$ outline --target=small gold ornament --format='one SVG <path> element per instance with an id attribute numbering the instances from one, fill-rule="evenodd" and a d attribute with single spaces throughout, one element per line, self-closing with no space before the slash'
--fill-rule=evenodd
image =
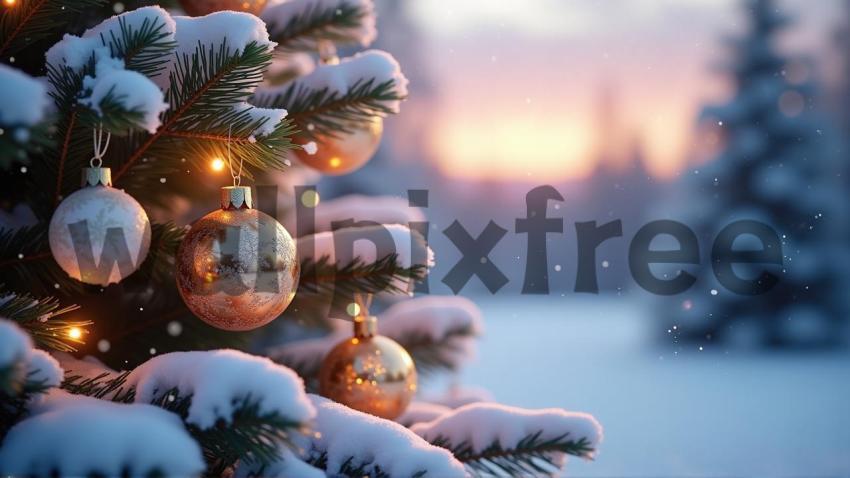
<path id="1" fill-rule="evenodd" d="M 379 116 L 374 116 L 366 125 L 355 130 L 350 134 L 344 134 L 338 137 L 322 136 L 316 139 L 317 149 L 315 153 L 311 155 L 303 150 L 295 150 L 295 154 L 302 163 L 327 175 L 340 175 L 350 173 L 364 166 L 371 158 L 377 150 L 381 140 L 383 129 L 383 119 Z"/>
<path id="2" fill-rule="evenodd" d="M 319 375 L 320 393 L 326 397 L 354 409 L 386 419 L 394 419 L 403 413 L 416 391 L 417 385 L 417 376 L 414 363 L 408 352 L 396 342 L 388 338 L 377 334 L 377 318 L 369 315 L 366 307 L 361 303 L 355 308 L 359 310 L 354 319 L 354 336 L 336 345 L 324 359 Z"/>
<path id="3" fill-rule="evenodd" d="M 230 10 L 231 11 L 245 12 L 257 15 L 261 12 L 267 3 L 267 0 L 178 0 L 186 14 L 190 16 L 201 16 L 220 11 Z"/>
<path id="4" fill-rule="evenodd" d="M 299 276 L 299 264 L 297 260 L 295 242 L 286 229 L 271 216 L 252 208 L 251 191 L 249 187 L 233 186 L 221 189 L 221 209 L 211 212 L 193 224 L 181 243 L 177 256 L 177 284 L 181 297 L 192 312 L 206 323 L 221 329 L 235 331 L 251 330 L 266 324 L 280 315 L 294 298 Z"/>

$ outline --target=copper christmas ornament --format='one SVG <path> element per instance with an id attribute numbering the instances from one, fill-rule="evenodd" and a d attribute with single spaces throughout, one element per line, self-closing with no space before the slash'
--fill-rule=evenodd
<path id="1" fill-rule="evenodd" d="M 251 330 L 271 322 L 284 311 L 294 297 L 299 275 L 295 242 L 286 229 L 271 216 L 252 208 L 250 187 L 234 186 L 221 188 L 221 209 L 213 211 L 194 223 L 182 242 L 177 255 L 177 284 L 181 297 L 192 312 L 202 320 L 215 327 L 233 331 Z"/>

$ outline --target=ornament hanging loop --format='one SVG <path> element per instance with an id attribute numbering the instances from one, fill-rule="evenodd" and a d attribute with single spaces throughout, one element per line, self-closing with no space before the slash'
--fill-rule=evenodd
<path id="1" fill-rule="evenodd" d="M 377 319 L 370 314 L 369 310 L 374 295 L 370 294 L 355 293 L 354 298 L 354 303 L 356 306 L 356 314 L 353 320 L 354 328 L 354 336 L 359 339 L 367 339 L 377 334 Z"/>
<path id="2" fill-rule="evenodd" d="M 234 171 L 233 159 L 231 155 L 231 139 L 232 125 L 228 128 L 227 149 L 227 154 L 229 167 L 231 176 L 233 180 L 233 186 L 237 187 L 241 185 L 241 177 L 243 169 L 244 157 L 240 157 L 238 171 Z"/>
<path id="3" fill-rule="evenodd" d="M 108 149 L 111 137 L 111 133 L 107 132 L 105 143 L 103 140 L 103 128 L 101 123 L 97 128 L 93 129 L 93 156 L 90 160 L 89 164 L 91 168 L 98 168 L 102 167 L 103 161 L 103 157 Z"/>

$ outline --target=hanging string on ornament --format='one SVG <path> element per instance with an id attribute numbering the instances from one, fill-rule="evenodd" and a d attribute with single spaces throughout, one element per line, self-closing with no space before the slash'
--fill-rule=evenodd
<path id="1" fill-rule="evenodd" d="M 320 394 L 354 409 L 386 419 L 394 419 L 404 412 L 417 389 L 417 375 L 414 363 L 409 353 L 394 340 L 377 334 L 377 318 L 368 313 L 372 298 L 371 294 L 364 298 L 362 294 L 356 294 L 354 303 L 349 306 L 349 314 L 354 317 L 353 337 L 337 344 L 324 358 L 319 374 Z"/>
<path id="2" fill-rule="evenodd" d="M 363 124 L 351 125 L 349 132 L 332 135 L 319 135 L 315 138 L 318 148 L 314 151 L 308 151 L 309 148 L 295 150 L 294 154 L 302 163 L 327 175 L 339 175 L 351 173 L 365 165 L 377 151 L 381 141 L 383 130 L 383 118 L 376 114 Z M 332 41 L 324 39 L 319 41 L 317 46 L 321 65 L 339 65 L 339 59 L 335 45 Z"/>
<path id="3" fill-rule="evenodd" d="M 194 223 L 185 236 L 178 250 L 176 261 L 178 291 L 189 309 L 204 322 L 221 329 L 235 331 L 250 330 L 264 325 L 278 317 L 293 300 L 297 286 L 300 268 L 297 259 L 295 242 L 286 229 L 272 217 L 254 208 L 250 187 L 240 185 L 244 158 L 240 158 L 237 170 L 230 153 L 230 130 L 228 136 L 228 161 L 233 185 L 220 188 L 220 210 L 211 212 Z"/>
<path id="4" fill-rule="evenodd" d="M 151 232 L 150 222 L 142 206 L 131 195 L 111 187 L 111 168 L 103 167 L 103 158 L 109 146 L 111 134 L 107 131 L 105 141 L 103 127 L 93 128 L 93 155 L 89 162 L 89 167 L 82 170 L 82 188 L 67 197 L 60 203 L 51 219 L 48 234 L 50 249 L 55 260 L 70 277 L 88 284 L 105 285 L 118 282 L 137 270 L 147 255 L 150 246 Z"/>

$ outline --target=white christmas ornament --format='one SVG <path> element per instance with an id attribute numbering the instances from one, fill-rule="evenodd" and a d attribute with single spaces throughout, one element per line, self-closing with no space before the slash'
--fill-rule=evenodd
<path id="1" fill-rule="evenodd" d="M 147 255 L 151 238 L 151 229 L 148 217 L 141 205 L 127 193 L 111 187 L 111 172 L 109 168 L 93 167 L 83 169 L 83 188 L 64 199 L 55 211 L 49 226 L 49 243 L 53 257 L 66 273 L 73 278 L 89 284 L 106 285 L 119 282 L 137 269 Z"/>

